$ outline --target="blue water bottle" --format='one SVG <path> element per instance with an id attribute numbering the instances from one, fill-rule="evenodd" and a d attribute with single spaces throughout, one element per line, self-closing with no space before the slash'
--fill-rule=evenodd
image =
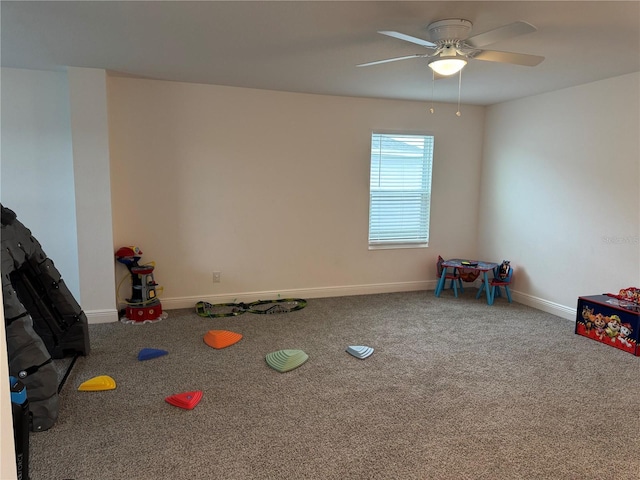
<path id="1" fill-rule="evenodd" d="M 10 386 L 15 444 L 17 472 L 17 480 L 29 480 L 28 470 L 29 460 L 29 405 L 27 397 L 27 393 L 25 385 L 18 379 L 10 375 Z"/>

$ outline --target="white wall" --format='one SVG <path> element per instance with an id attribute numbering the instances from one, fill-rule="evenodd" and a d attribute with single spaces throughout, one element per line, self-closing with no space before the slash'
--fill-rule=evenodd
<path id="1" fill-rule="evenodd" d="M 640 286 L 640 172 L 639 123 L 640 103 L 640 74 L 636 73 L 493 106 L 487 109 L 486 130 L 481 188 L 479 246 L 481 257 L 510 259 L 515 267 L 514 287 L 519 301 L 573 318 L 578 296 L 614 292 L 630 286 Z"/>
<path id="2" fill-rule="evenodd" d="M 143 261 L 156 261 L 155 280 L 164 287 L 163 302 L 164 308 L 193 307 L 198 300 L 230 300 L 242 296 L 264 298 L 280 294 L 310 297 L 434 288 L 436 256 L 475 256 L 484 107 L 464 107 L 462 117 L 456 117 L 454 105 L 440 105 L 432 116 L 424 103 L 310 95 L 124 78 L 108 78 L 114 232 L 114 248 L 133 244 L 143 249 Z M 432 132 L 435 136 L 431 233 L 429 249 L 367 250 L 370 135 L 375 129 Z M 212 271 L 222 271 L 222 283 L 212 284 Z M 119 266 L 118 279 L 127 275 L 123 266 Z M 129 295 L 126 285 L 120 292 L 121 298 Z"/>
<path id="3" fill-rule="evenodd" d="M 77 238 L 83 235 L 86 291 L 101 292 L 100 304 L 82 307 L 112 320 L 116 315 L 111 286 L 126 273 L 120 265 L 116 280 L 108 281 L 113 252 L 102 245 L 102 255 L 95 257 L 92 242 L 109 242 L 109 194 L 114 204 L 114 230 L 111 248 L 135 243 L 145 250 L 144 260 L 157 260 L 156 278 L 164 287 L 165 309 L 191 305 L 197 299 L 224 299 L 238 296 L 295 293 L 314 296 L 428 288 L 434 283 L 432 262 L 437 254 L 512 260 L 518 269 L 515 287 L 521 301 L 571 317 L 577 295 L 613 290 L 638 284 L 638 217 L 630 205 L 638 206 L 638 74 L 634 74 L 490 107 L 487 112 L 483 165 L 480 160 L 484 128 L 482 107 L 464 107 L 462 118 L 454 117 L 452 106 L 440 106 L 434 117 L 420 103 L 305 95 L 111 77 L 105 87 L 103 70 L 71 69 L 79 80 L 70 85 L 64 73 L 2 69 L 2 201 L 15 209 L 57 264 L 72 291 L 79 289 Z M 428 250 L 368 251 L 366 245 L 368 138 L 372 129 L 404 129 L 436 133 L 431 243 Z M 71 141 L 70 105 L 95 122 L 90 132 L 79 119 Z M 76 228 L 74 206 L 78 195 L 89 202 L 78 207 L 85 217 Z M 104 167 L 110 157 L 113 180 L 110 193 Z M 212 284 L 211 271 L 223 271 L 222 284 Z M 104 120 L 106 108 L 102 91 L 108 89 L 109 127 Z M 71 152 L 75 148 L 86 159 L 74 165 Z M 99 208 L 90 207 L 93 191 L 100 192 Z M 104 270 L 96 274 L 92 256 Z M 99 151 L 99 171 L 92 163 Z M 110 145 L 103 144 L 108 130 Z"/>
<path id="4" fill-rule="evenodd" d="M 29 229 L 60 272 L 66 284 L 75 297 L 79 298 L 79 278 L 72 147 L 67 78 L 66 73 L 1 68 L 1 114 L 2 118 L 0 175 L 1 181 L 0 197 L 2 205 L 15 211 L 20 221 Z"/>
<path id="5" fill-rule="evenodd" d="M 118 321 L 118 315 L 115 303 L 115 261 L 112 238 L 110 166 L 108 119 L 106 85 L 106 72 L 100 69 L 68 68 L 68 74 L 71 126 L 75 185 L 76 211 L 78 226 L 78 245 L 79 269 L 81 278 L 80 291 L 81 305 L 92 323 Z"/>
<path id="6" fill-rule="evenodd" d="M 68 287 L 91 321 L 116 321 L 118 317 L 115 301 L 114 272 L 115 268 L 112 247 L 107 108 L 105 71 L 98 69 L 69 68 L 67 72 L 55 72 L 2 68 L 2 160 L 0 164 L 1 189 L 0 196 L 3 205 L 14 210 L 21 221 L 41 244 L 48 257 L 52 259 Z"/>

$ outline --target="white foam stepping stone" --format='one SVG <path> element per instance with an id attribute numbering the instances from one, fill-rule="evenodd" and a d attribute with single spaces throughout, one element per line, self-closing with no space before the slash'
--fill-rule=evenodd
<path id="1" fill-rule="evenodd" d="M 374 349 L 368 346 L 350 346 L 345 350 L 353 356 L 360 359 L 364 359 L 368 357 L 373 353 Z"/>

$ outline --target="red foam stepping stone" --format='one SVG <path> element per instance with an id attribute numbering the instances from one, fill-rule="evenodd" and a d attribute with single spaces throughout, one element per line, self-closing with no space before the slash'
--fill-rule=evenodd
<path id="1" fill-rule="evenodd" d="M 166 402 L 177 407 L 189 410 L 194 408 L 200 401 L 202 399 L 203 393 L 202 391 L 192 391 L 172 395 L 165 398 Z"/>

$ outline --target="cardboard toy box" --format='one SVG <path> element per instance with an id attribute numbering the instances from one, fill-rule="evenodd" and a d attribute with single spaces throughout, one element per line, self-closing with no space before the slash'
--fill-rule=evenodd
<path id="1" fill-rule="evenodd" d="M 637 304 L 626 302 L 607 295 L 580 296 L 578 301 L 575 333 L 616 348 L 640 356 L 640 309 Z"/>

